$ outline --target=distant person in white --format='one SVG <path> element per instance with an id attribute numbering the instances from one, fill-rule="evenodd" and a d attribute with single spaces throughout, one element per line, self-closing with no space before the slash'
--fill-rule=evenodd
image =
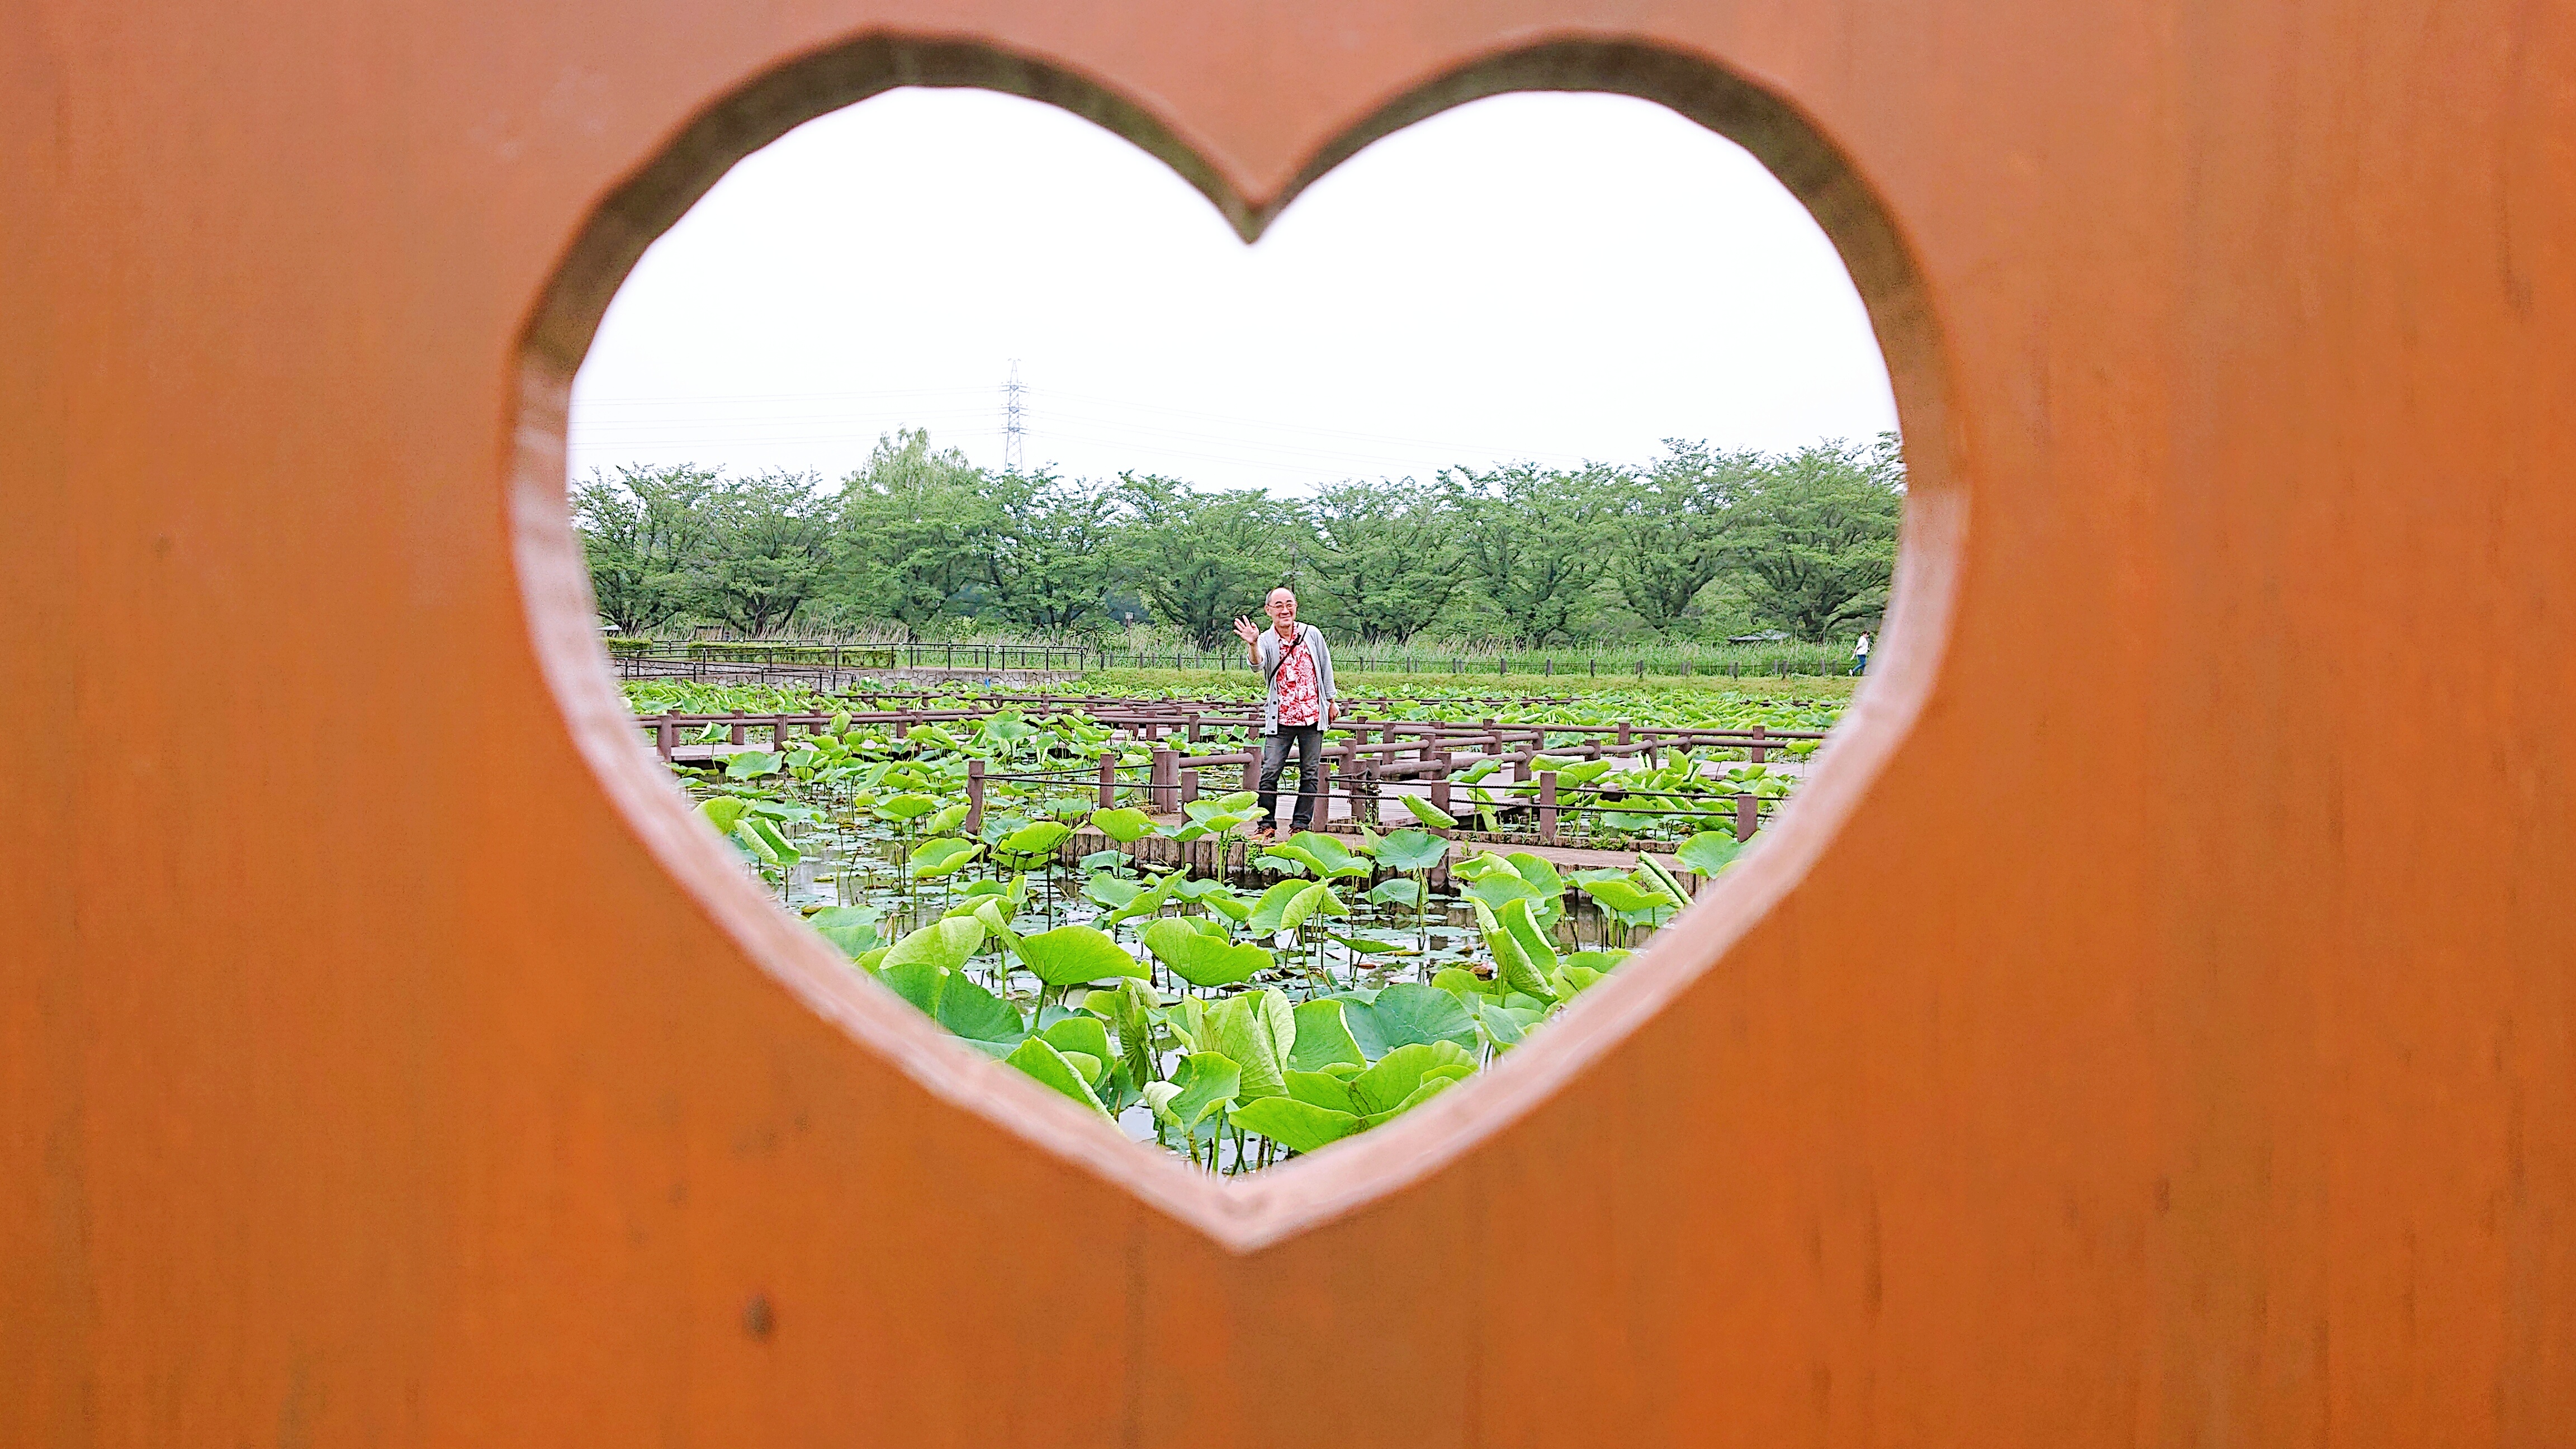
<path id="1" fill-rule="evenodd" d="M 1848 674 L 1853 675 L 1865 675 L 1872 647 L 1871 637 L 1866 631 L 1858 636 L 1853 652 L 1853 662 Z"/>
<path id="2" fill-rule="evenodd" d="M 1268 840 L 1279 817 L 1278 783 L 1290 747 L 1297 749 L 1300 784 L 1294 829 L 1312 830 L 1322 798 L 1322 733 L 1336 715 L 1334 679 L 1329 651 L 1319 630 L 1296 622 L 1297 600 L 1292 591 L 1282 586 L 1269 593 L 1264 607 L 1273 627 L 1261 631 L 1240 615 L 1232 624 L 1267 683 L 1263 725 L 1264 743 L 1258 791 L 1267 815 L 1253 839 Z"/>

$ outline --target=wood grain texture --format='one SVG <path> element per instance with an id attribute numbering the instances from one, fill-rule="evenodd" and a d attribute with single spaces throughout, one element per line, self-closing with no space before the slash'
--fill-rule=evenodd
<path id="1" fill-rule="evenodd" d="M 0 9 L 0 602 L 12 724 L 69 748 L 0 782 L 0 1442 L 37 1445 L 611 1443 L 1218 1445 L 2563 1445 L 2576 1441 L 2576 918 L 2570 911 L 2576 524 L 2576 16 L 2561 0 L 1805 0 L 1143 0 L 194 6 L 28 0 Z M 626 260 L 744 149 L 814 111 L 905 80 L 1000 85 L 1078 108 L 1176 164 L 1248 231 L 1353 146 L 1446 102 L 1523 85 L 1645 93 L 1744 139 L 1817 209 L 1859 278 L 1896 372 L 1916 478 L 1891 666 L 1770 844 L 1636 967 L 1474 1088 L 1259 1183 L 1219 1191 L 943 1047 L 736 880 L 618 724 L 561 507 L 560 424 L 567 376 Z"/>

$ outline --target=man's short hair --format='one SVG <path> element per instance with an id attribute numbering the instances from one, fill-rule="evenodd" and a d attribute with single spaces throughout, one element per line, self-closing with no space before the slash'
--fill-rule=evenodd
<path id="1" fill-rule="evenodd" d="M 1293 589 L 1283 584 L 1274 588 L 1265 595 L 1265 605 L 1283 593 L 1294 599 L 1295 595 Z"/>

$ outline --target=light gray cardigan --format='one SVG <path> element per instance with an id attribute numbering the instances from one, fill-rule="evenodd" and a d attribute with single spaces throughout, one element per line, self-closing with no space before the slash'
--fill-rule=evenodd
<path id="1" fill-rule="evenodd" d="M 1263 720 L 1263 734 L 1276 734 L 1279 729 L 1279 699 L 1277 673 L 1283 657 L 1283 649 L 1275 629 L 1263 628 L 1255 640 L 1255 659 L 1267 686 Z M 1333 668 L 1328 647 L 1319 630 L 1311 624 L 1299 623 L 1295 630 L 1316 663 L 1320 725 L 1329 725 L 1332 712 L 1330 706 L 1336 698 Z"/>

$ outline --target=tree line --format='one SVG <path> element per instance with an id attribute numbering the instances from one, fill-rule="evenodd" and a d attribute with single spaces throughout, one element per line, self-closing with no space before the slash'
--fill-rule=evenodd
<path id="1" fill-rule="evenodd" d="M 1298 589 L 1302 616 L 1341 636 L 1372 642 L 1441 637 L 1546 645 L 1662 639 L 1709 641 L 1766 629 L 1813 641 L 1873 626 L 1886 601 L 1905 480 L 1894 434 L 1770 455 L 1673 440 L 1649 463 L 1445 469 L 1430 480 L 1344 481 L 1292 499 L 1259 490 L 1207 491 L 1161 475 L 1128 472 L 1106 481 L 987 470 L 911 429 L 881 439 L 864 468 L 833 485 L 815 473 L 634 465 L 593 473 L 571 497 L 602 618 L 629 634 L 709 624 L 759 638 L 786 630 L 896 626 L 920 638 L 980 629 L 1077 636 L 1152 622 L 1211 648 L 1278 583 Z"/>

